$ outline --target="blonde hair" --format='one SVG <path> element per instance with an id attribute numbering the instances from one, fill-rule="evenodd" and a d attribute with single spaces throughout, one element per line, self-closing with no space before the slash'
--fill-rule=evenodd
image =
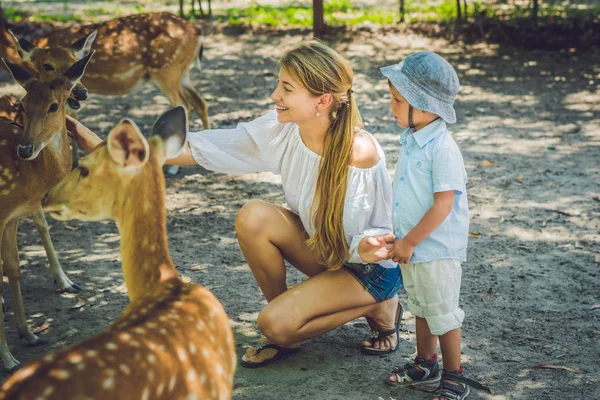
<path id="1" fill-rule="evenodd" d="M 353 73 L 348 61 L 327 46 L 317 41 L 308 41 L 300 44 L 285 54 L 279 61 L 280 67 L 292 75 L 315 97 L 328 93 L 334 98 L 329 116 L 331 123 L 326 136 L 322 158 L 320 163 L 315 195 L 311 209 L 315 229 L 315 233 L 307 242 L 319 262 L 327 266 L 329 270 L 338 270 L 348 258 L 348 245 L 345 238 L 343 226 L 343 217 L 349 167 L 351 163 L 354 137 L 356 132 L 362 128 L 362 121 L 352 93 Z"/>

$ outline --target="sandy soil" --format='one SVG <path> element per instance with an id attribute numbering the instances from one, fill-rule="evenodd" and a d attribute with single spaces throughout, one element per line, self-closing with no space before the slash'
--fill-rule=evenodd
<path id="1" fill-rule="evenodd" d="M 591 309 L 600 302 L 600 164 L 600 55 L 596 52 L 540 52 L 482 45 L 466 47 L 414 36 L 363 32 L 329 40 L 330 44 L 353 61 L 357 75 L 355 89 L 366 125 L 386 150 L 389 171 L 393 172 L 398 150 L 398 132 L 387 108 L 387 87 L 377 68 L 395 62 L 415 50 L 433 50 L 442 53 L 457 68 L 463 86 L 456 106 L 459 122 L 451 128 L 466 160 L 472 232 L 482 235 L 470 239 L 461 300 L 466 314 L 463 351 L 466 374 L 490 385 L 495 395 L 474 394 L 475 399 L 600 399 L 600 309 Z M 207 286 L 222 301 L 230 317 L 240 355 L 260 338 L 254 320 L 265 302 L 238 247 L 232 225 L 237 211 L 248 199 L 261 199 L 280 204 L 284 202 L 278 178 L 269 174 L 230 176 L 207 172 L 199 167 L 188 167 L 167 181 L 168 229 L 172 254 L 181 274 Z M 118 234 L 113 223 L 50 222 L 52 236 L 64 269 L 84 289 L 87 305 L 75 309 L 76 298 L 56 293 L 48 270 L 44 250 L 30 220 L 23 221 L 19 233 L 23 274 L 22 289 L 30 324 L 37 327 L 47 320 L 51 327 L 40 334 L 51 344 L 35 348 L 26 347 L 17 337 L 9 298 L 6 318 L 9 345 L 17 359 L 24 361 L 87 337 L 113 322 L 128 303 L 119 266 Z M 428 399 L 428 395 L 406 389 L 394 389 L 382 384 L 388 370 L 410 357 L 415 352 L 414 318 L 406 314 L 399 353 L 378 358 L 360 355 L 359 342 L 368 334 L 366 322 L 360 319 L 305 344 L 301 353 L 274 366 L 257 370 L 237 369 L 234 399 Z M 191 79 L 209 102 L 212 125 L 223 128 L 260 115 L 272 107 L 268 98 L 276 79 L 276 59 L 287 47 L 307 37 L 309 32 L 281 34 L 207 35 L 204 70 L 194 72 Z M 89 97 L 80 119 L 103 136 L 121 117 L 131 117 L 147 130 L 168 103 L 154 87 L 125 98 Z M 4 76 L 0 94 L 23 93 Z M 541 363 L 564 366 L 584 372 L 534 368 Z M 293 285 L 304 278 L 290 268 L 288 282 Z M 490 166 L 478 166 L 484 159 L 496 163 Z"/>

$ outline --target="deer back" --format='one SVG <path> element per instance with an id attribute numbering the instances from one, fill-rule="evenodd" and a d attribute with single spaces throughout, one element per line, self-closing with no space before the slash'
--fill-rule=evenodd
<path id="1" fill-rule="evenodd" d="M 219 301 L 206 289 L 199 285 L 183 283 L 179 278 L 173 278 L 162 283 L 153 291 L 133 302 L 122 315 L 107 331 L 54 354 L 46 355 L 24 367 L 6 381 L 0 394 L 0 399 L 85 399 L 132 398 L 153 399 L 230 399 L 232 391 L 232 381 L 236 358 L 232 335 L 228 319 Z"/>
<path id="2" fill-rule="evenodd" d="M 199 38 L 201 34 L 200 29 L 193 24 L 171 14 L 165 12 L 134 15 L 95 24 L 77 26 L 53 32 L 46 38 L 39 42 L 38 46 L 68 46 L 74 38 L 86 36 L 94 30 L 98 30 L 98 36 L 94 47 L 98 52 L 91 62 L 82 83 L 93 93 L 115 95 L 128 93 L 143 80 L 151 79 L 153 74 L 158 74 L 169 66 L 181 66 L 182 74 L 187 71 L 197 57 L 200 46 Z"/>

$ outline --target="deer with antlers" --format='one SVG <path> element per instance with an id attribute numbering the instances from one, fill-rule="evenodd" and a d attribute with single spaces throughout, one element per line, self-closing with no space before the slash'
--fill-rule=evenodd
<path id="1" fill-rule="evenodd" d="M 41 206 L 41 197 L 71 171 L 71 158 L 66 127 L 66 100 L 75 84 L 79 81 L 93 53 L 76 62 L 60 77 L 48 82 L 42 82 L 32 76 L 23 68 L 3 60 L 13 77 L 27 92 L 21 103 L 23 114 L 23 125 L 4 119 L 0 119 L 0 256 L 1 262 L 0 277 L 2 270 L 8 278 L 14 308 L 15 320 L 19 336 L 26 339 L 30 344 L 42 344 L 41 339 L 33 334 L 27 325 L 20 288 L 20 269 L 17 244 L 17 228 L 20 218 L 32 215 L 46 226 L 44 234 L 48 232 Z M 0 353 L 4 366 L 11 371 L 20 364 L 12 355 L 8 347 L 4 327 L 3 312 L 0 312 Z M 3 295 L 3 285 L 0 285 L 0 295 Z"/>
<path id="2" fill-rule="evenodd" d="M 82 159 L 80 166 L 51 191 L 44 201 L 44 208 L 52 216 L 60 220 L 80 219 L 86 221 L 114 219 L 121 234 L 121 253 L 123 274 L 131 303 L 119 319 L 104 332 L 58 352 L 37 359 L 14 374 L 3 386 L 0 399 L 104 399 L 111 398 L 134 399 L 230 399 L 232 392 L 232 384 L 236 361 L 232 330 L 223 307 L 210 291 L 198 284 L 186 283 L 179 277 L 169 254 L 166 231 L 165 182 L 161 167 L 166 159 L 176 156 L 184 146 L 187 129 L 187 117 L 184 107 L 177 107 L 164 113 L 155 124 L 151 138 L 147 141 L 133 122 L 127 119 L 120 122 L 94 151 Z"/>

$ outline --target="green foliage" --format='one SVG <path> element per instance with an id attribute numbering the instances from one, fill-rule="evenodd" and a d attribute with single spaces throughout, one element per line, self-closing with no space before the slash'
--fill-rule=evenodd
<path id="1" fill-rule="evenodd" d="M 216 10 L 215 16 L 218 20 L 225 21 L 232 25 L 255 25 L 278 26 L 312 26 L 313 20 L 313 9 L 307 2 L 302 3 L 293 3 L 288 6 L 263 6 L 257 3 L 247 8 L 228 8 L 221 12 Z M 366 22 L 381 24 L 392 24 L 395 18 L 395 10 L 378 7 L 372 7 L 355 8 L 351 0 L 326 0 L 324 4 L 324 17 L 327 24 L 332 25 L 354 25 Z"/>

